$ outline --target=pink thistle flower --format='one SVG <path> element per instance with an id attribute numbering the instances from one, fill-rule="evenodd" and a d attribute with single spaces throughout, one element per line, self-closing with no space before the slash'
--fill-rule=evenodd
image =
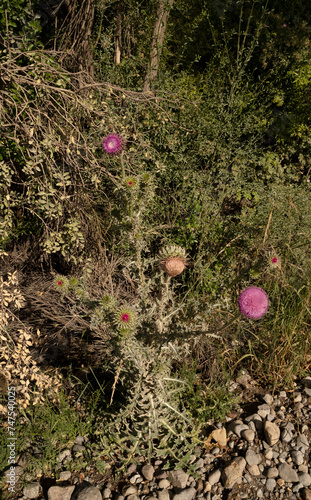
<path id="1" fill-rule="evenodd" d="M 251 286 L 244 290 L 243 290 L 239 297 L 238 302 L 241 313 L 251 319 L 259 319 L 265 315 L 269 307 L 269 303 L 268 296 L 265 291 L 258 287 L 254 286 Z"/>
<path id="2" fill-rule="evenodd" d="M 136 313 L 130 306 L 123 306 L 116 311 L 114 315 L 114 321 L 119 330 L 127 329 L 131 330 L 136 327 L 137 322 L 137 318 Z"/>
<path id="3" fill-rule="evenodd" d="M 270 268 L 274 269 L 276 268 L 280 268 L 281 266 L 281 260 L 279 256 L 274 252 L 270 252 L 269 256 L 268 257 L 268 261 Z"/>
<path id="4" fill-rule="evenodd" d="M 125 139 L 121 136 L 117 134 L 109 134 L 104 140 L 102 144 L 102 145 L 106 152 L 110 155 L 116 155 L 120 153 L 124 150 L 126 143 Z"/>
<path id="5" fill-rule="evenodd" d="M 53 281 L 54 281 L 54 285 L 56 289 L 63 290 L 67 290 L 69 285 L 68 279 L 62 276 L 56 276 Z"/>

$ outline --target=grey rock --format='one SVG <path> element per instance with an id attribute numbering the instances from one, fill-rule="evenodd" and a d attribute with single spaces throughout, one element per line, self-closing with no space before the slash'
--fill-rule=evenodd
<path id="1" fill-rule="evenodd" d="M 276 480 L 272 478 L 269 478 L 266 483 L 265 485 L 267 490 L 269 491 L 273 491 L 275 489 L 276 485 Z"/>
<path id="2" fill-rule="evenodd" d="M 64 487 L 57 486 L 53 486 L 48 489 L 48 500 L 70 500 L 70 499 L 75 488 L 75 487 L 76 486 L 73 485 Z"/>
<path id="3" fill-rule="evenodd" d="M 257 410 L 257 414 L 262 418 L 264 419 L 265 418 L 270 414 L 271 410 L 270 406 L 267 404 L 262 404 L 264 405 L 260 405 Z"/>
<path id="4" fill-rule="evenodd" d="M 300 451 L 294 450 L 291 454 L 292 459 L 295 464 L 298 465 L 298 466 L 303 464 L 304 460 L 304 456 L 302 452 Z"/>
<path id="5" fill-rule="evenodd" d="M 127 500 L 139 500 L 140 498 L 138 494 L 130 494 L 127 498 Z"/>
<path id="6" fill-rule="evenodd" d="M 271 446 L 275 445 L 279 440 L 280 434 L 280 430 L 278 426 L 272 422 L 266 421 L 264 423 L 264 432 L 267 443 Z"/>
<path id="7" fill-rule="evenodd" d="M 84 441 L 85 443 L 85 439 L 84 437 L 79 435 L 80 436 L 77 436 L 75 440 L 75 444 L 82 445 L 83 445 Z"/>
<path id="8" fill-rule="evenodd" d="M 256 413 L 252 415 L 246 418 L 245 417 L 245 422 L 254 422 L 255 426 L 257 430 L 261 430 L 263 426 L 263 422 L 261 417 L 257 414 L 259 413 Z"/>
<path id="9" fill-rule="evenodd" d="M 256 465 L 257 465 L 262 462 L 262 457 L 258 454 L 255 453 L 255 451 L 249 448 L 246 453 L 245 457 L 247 464 L 251 466 Z"/>
<path id="10" fill-rule="evenodd" d="M 130 475 L 135 472 L 136 472 L 137 468 L 137 465 L 133 463 L 131 464 L 130 464 L 127 470 L 127 474 Z"/>
<path id="11" fill-rule="evenodd" d="M 310 376 L 306 376 L 308 377 L 304 377 L 302 380 L 302 383 L 305 387 L 310 388 L 311 388 L 311 378 Z"/>
<path id="12" fill-rule="evenodd" d="M 138 484 L 142 482 L 143 481 L 143 477 L 139 474 L 136 474 L 129 479 L 131 480 L 129 480 L 131 484 Z"/>
<path id="13" fill-rule="evenodd" d="M 298 473 L 299 481 L 304 487 L 306 487 L 310 486 L 311 482 L 311 476 L 307 473 L 303 472 L 299 472 L 301 473 Z"/>
<path id="14" fill-rule="evenodd" d="M 270 449 L 268 449 L 264 451 L 264 455 L 267 460 L 271 460 L 273 457 L 273 450 L 269 448 Z"/>
<path id="15" fill-rule="evenodd" d="M 77 497 L 77 500 L 102 500 L 102 496 L 101 493 L 98 488 L 97 488 L 93 486 L 89 486 L 80 491 Z"/>
<path id="16" fill-rule="evenodd" d="M 221 471 L 218 469 L 214 471 L 208 476 L 208 481 L 210 484 L 212 486 L 218 482 L 219 482 L 221 475 Z"/>
<path id="17" fill-rule="evenodd" d="M 277 468 L 276 467 L 272 467 L 268 469 L 267 474 L 266 474 L 268 478 L 274 478 L 278 477 L 279 473 Z"/>
<path id="18" fill-rule="evenodd" d="M 158 500 L 170 500 L 170 494 L 169 490 L 165 489 L 162 490 L 157 493 L 157 496 Z"/>
<path id="19" fill-rule="evenodd" d="M 132 494 L 137 494 L 138 490 L 138 488 L 134 485 L 129 485 L 131 486 L 125 485 L 122 491 L 123 496 L 126 497 Z"/>
<path id="20" fill-rule="evenodd" d="M 311 490 L 306 488 L 305 488 L 302 493 L 302 496 L 303 500 L 311 500 Z"/>
<path id="21" fill-rule="evenodd" d="M 63 471 L 61 472 L 60 473 L 60 480 L 63 481 L 67 481 L 69 480 L 71 476 L 71 472 L 69 471 Z"/>
<path id="22" fill-rule="evenodd" d="M 33 482 L 31 483 L 26 485 L 23 489 L 23 494 L 26 498 L 30 499 L 34 499 L 38 497 L 36 496 L 39 496 L 40 488 L 40 484 L 37 482 Z"/>
<path id="23" fill-rule="evenodd" d="M 255 434 L 253 430 L 249 429 L 247 430 L 243 430 L 241 433 L 241 437 L 246 440 L 246 441 L 250 443 L 254 441 L 255 437 Z M 252 421 L 251 423 L 253 423 Z"/>
<path id="24" fill-rule="evenodd" d="M 252 476 L 258 476 L 260 475 L 260 471 L 258 465 L 251 465 L 253 466 L 248 466 L 247 469 Z"/>
<path id="25" fill-rule="evenodd" d="M 57 459 L 58 463 L 62 463 L 60 462 L 66 463 L 72 460 L 72 456 L 70 450 L 68 449 L 64 449 L 59 455 Z"/>
<path id="26" fill-rule="evenodd" d="M 161 489 L 165 489 L 169 488 L 170 484 L 170 483 L 167 479 L 163 479 L 159 481 L 158 486 Z"/>
<path id="27" fill-rule="evenodd" d="M 246 465 L 246 462 L 244 458 L 240 457 L 236 457 L 231 464 L 224 469 L 222 473 L 222 481 L 224 488 L 231 489 L 235 483 L 239 484 L 242 480 L 242 475 Z"/>
<path id="28" fill-rule="evenodd" d="M 265 402 L 266 403 L 269 405 L 271 405 L 273 402 L 273 396 L 269 394 L 266 394 L 263 398 L 263 399 Z"/>
<path id="29" fill-rule="evenodd" d="M 188 474 L 183 471 L 179 469 L 179 470 L 168 471 L 168 479 L 173 486 L 177 488 L 186 488 L 187 483 L 189 476 Z"/>
<path id="30" fill-rule="evenodd" d="M 249 430 L 249 427 L 245 424 L 242 423 L 242 424 L 234 422 L 228 425 L 228 431 L 231 431 L 239 437 L 241 437 L 241 432 L 247 430 Z"/>
<path id="31" fill-rule="evenodd" d="M 103 499 L 107 499 L 110 498 L 111 494 L 112 493 L 110 488 L 107 487 L 103 489 L 102 495 Z"/>
<path id="32" fill-rule="evenodd" d="M 192 500 L 195 498 L 196 494 L 196 489 L 194 488 L 187 488 L 185 489 L 179 493 L 174 495 L 173 498 L 173 500 Z"/>
<path id="33" fill-rule="evenodd" d="M 279 476 L 286 482 L 298 482 L 299 480 L 297 472 L 287 463 L 286 462 L 281 464 L 278 468 Z"/>
<path id="34" fill-rule="evenodd" d="M 284 429 L 281 434 L 281 440 L 284 442 L 288 443 L 292 440 L 293 436 L 292 432 L 290 430 L 286 429 Z"/>
<path id="35" fill-rule="evenodd" d="M 143 466 L 141 471 L 146 480 L 151 481 L 153 478 L 155 470 L 153 466 L 151 464 L 147 464 Z"/>
<path id="36" fill-rule="evenodd" d="M 78 444 L 76 444 L 72 447 L 72 451 L 76 453 L 79 452 L 81 452 L 85 450 L 85 446 Z"/>

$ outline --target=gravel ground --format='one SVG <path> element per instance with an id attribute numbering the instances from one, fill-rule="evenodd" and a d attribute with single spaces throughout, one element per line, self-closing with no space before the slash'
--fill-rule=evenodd
<path id="1" fill-rule="evenodd" d="M 84 474 L 78 474 L 70 471 L 70 462 L 72 457 L 83 453 L 87 439 L 79 435 L 72 449 L 64 450 L 59 457 L 60 479 L 46 478 L 35 478 L 19 492 L 17 478 L 15 500 L 42 499 L 55 500 L 153 500 L 192 500 L 196 499 L 213 500 L 272 499 L 311 500 L 311 468 L 309 462 L 309 452 L 311 440 L 311 377 L 307 377 L 296 383 L 294 390 L 283 391 L 273 394 L 260 388 L 245 371 L 231 386 L 232 391 L 243 392 L 243 398 L 248 404 L 227 416 L 225 424 L 209 421 L 209 431 L 205 448 L 196 447 L 196 455 L 191 456 L 190 463 L 195 464 L 199 478 L 194 478 L 182 470 L 163 470 L 164 462 L 156 457 L 148 464 L 142 456 L 140 465 L 131 464 L 123 478 L 115 482 L 112 473 L 100 474 L 90 466 L 86 468 Z M 26 462 L 21 456 L 15 470 L 17 476 L 22 472 Z M 2 498 L 11 498 L 5 486 Z"/>

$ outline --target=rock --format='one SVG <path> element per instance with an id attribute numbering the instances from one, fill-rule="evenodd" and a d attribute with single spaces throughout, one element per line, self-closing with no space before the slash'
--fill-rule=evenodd
<path id="1" fill-rule="evenodd" d="M 275 445 L 279 440 L 280 436 L 280 431 L 279 427 L 275 424 L 271 422 L 265 420 L 264 425 L 264 430 L 265 438 L 268 444 L 271 446 Z"/>
<path id="2" fill-rule="evenodd" d="M 253 466 L 248 466 L 247 469 L 252 476 L 258 476 L 260 475 L 260 471 L 257 465 L 251 465 Z"/>
<path id="3" fill-rule="evenodd" d="M 138 490 L 138 488 L 134 485 L 130 485 L 132 486 L 125 485 L 123 489 L 122 488 L 122 493 L 124 497 L 126 497 L 132 494 L 137 494 Z"/>
<path id="4" fill-rule="evenodd" d="M 255 438 L 255 434 L 253 430 L 249 429 L 245 430 L 244 429 L 241 433 L 241 437 L 247 441 L 247 442 L 251 443 L 253 442 Z"/>
<path id="5" fill-rule="evenodd" d="M 250 448 L 249 448 L 246 453 L 245 457 L 246 461 L 250 466 L 257 465 L 262 462 L 262 457 L 258 454 L 257 454 Z"/>
<path id="6" fill-rule="evenodd" d="M 67 481 L 69 480 L 71 476 L 71 472 L 69 471 L 62 471 L 60 474 L 60 480 L 63 481 Z"/>
<path id="7" fill-rule="evenodd" d="M 111 494 L 112 493 L 110 488 L 107 487 L 103 489 L 102 495 L 103 499 L 107 499 L 110 498 Z"/>
<path id="8" fill-rule="evenodd" d="M 208 481 L 211 486 L 212 486 L 218 482 L 219 482 L 221 475 L 221 471 L 218 469 L 214 471 L 208 476 Z"/>
<path id="9" fill-rule="evenodd" d="M 222 473 L 222 481 L 224 488 L 228 489 L 232 489 L 233 485 L 237 482 L 239 484 L 242 480 L 242 475 L 246 465 L 246 462 L 244 458 L 240 457 L 236 457 L 231 464 L 224 469 Z"/>
<path id="10" fill-rule="evenodd" d="M 57 486 L 53 486 L 48 489 L 48 500 L 70 500 L 75 487 L 76 486 L 72 485 L 70 486 L 63 487 Z"/>
<path id="11" fill-rule="evenodd" d="M 281 479 L 282 479 L 286 482 L 298 482 L 299 480 L 297 472 L 287 463 L 286 462 L 281 464 L 278 468 L 279 475 Z"/>
<path id="12" fill-rule="evenodd" d="M 151 481 L 153 478 L 155 470 L 153 466 L 151 464 L 147 464 L 143 466 L 141 471 L 146 480 Z"/>
<path id="13" fill-rule="evenodd" d="M 23 489 L 23 495 L 29 499 L 34 499 L 38 497 L 40 492 L 40 484 L 37 482 L 33 482 L 31 483 L 26 485 Z"/>
<path id="14" fill-rule="evenodd" d="M 271 467 L 273 468 L 268 469 L 267 474 L 266 474 L 268 478 L 274 478 L 278 477 L 279 473 L 277 468 L 275 467 Z"/>
<path id="15" fill-rule="evenodd" d="M 292 459 L 295 464 L 298 465 L 298 466 L 303 464 L 304 460 L 304 456 L 302 452 L 294 450 L 291 454 Z"/>
<path id="16" fill-rule="evenodd" d="M 68 449 L 64 449 L 59 455 L 57 459 L 58 463 L 62 463 L 60 462 L 66 463 L 72 460 L 72 456 L 70 450 Z"/>
<path id="17" fill-rule="evenodd" d="M 227 442 L 227 437 L 226 430 L 223 426 L 222 428 L 213 430 L 211 434 L 211 437 L 221 446 L 226 446 Z"/>
<path id="18" fill-rule="evenodd" d="M 265 485 L 268 491 L 273 491 L 275 489 L 276 485 L 277 484 L 275 479 L 271 478 L 267 480 L 266 485 Z"/>
<path id="19" fill-rule="evenodd" d="M 168 478 L 173 487 L 185 489 L 186 487 L 189 476 L 188 474 L 183 471 L 179 469 L 179 470 L 168 471 Z"/>
<path id="20" fill-rule="evenodd" d="M 85 443 L 85 439 L 84 437 L 79 435 L 80 436 L 77 436 L 75 440 L 75 444 L 79 445 L 83 445 L 84 441 Z"/>
<path id="21" fill-rule="evenodd" d="M 169 490 L 165 489 L 160 491 L 157 494 L 157 496 L 158 500 L 170 500 L 170 495 Z"/>
<path id="22" fill-rule="evenodd" d="M 303 500 L 311 500 L 311 490 L 306 488 L 305 488 L 302 493 L 302 496 Z"/>
<path id="23" fill-rule="evenodd" d="M 81 491 L 80 492 L 77 497 L 77 500 L 102 500 L 102 496 L 101 493 L 98 488 L 97 488 L 93 486 L 90 486 L 85 488 Z"/>
<path id="24" fill-rule="evenodd" d="M 180 492 L 181 493 L 176 494 L 173 496 L 173 500 L 193 500 L 195 497 L 197 492 L 196 492 L 195 488 L 187 488 Z"/>
<path id="25" fill-rule="evenodd" d="M 169 488 L 170 484 L 170 483 L 167 479 L 163 479 L 159 481 L 158 486 L 161 489 L 165 489 Z"/>
<path id="26" fill-rule="evenodd" d="M 311 476 L 307 473 L 303 472 L 299 472 L 301 473 L 298 473 L 299 481 L 304 487 L 306 487 L 310 486 L 311 482 Z"/>

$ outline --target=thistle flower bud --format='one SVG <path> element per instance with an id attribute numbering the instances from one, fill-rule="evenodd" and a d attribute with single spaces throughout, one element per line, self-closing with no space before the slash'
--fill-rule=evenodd
<path id="1" fill-rule="evenodd" d="M 123 306 L 116 311 L 114 317 L 114 322 L 120 331 L 121 330 L 131 330 L 136 327 L 137 321 L 136 312 L 129 306 Z"/>
<path id="2" fill-rule="evenodd" d="M 164 272 L 173 277 L 178 275 L 183 272 L 186 266 L 186 251 L 181 247 L 175 245 L 171 245 L 162 249 L 159 255 L 160 262 L 160 266 Z"/>

